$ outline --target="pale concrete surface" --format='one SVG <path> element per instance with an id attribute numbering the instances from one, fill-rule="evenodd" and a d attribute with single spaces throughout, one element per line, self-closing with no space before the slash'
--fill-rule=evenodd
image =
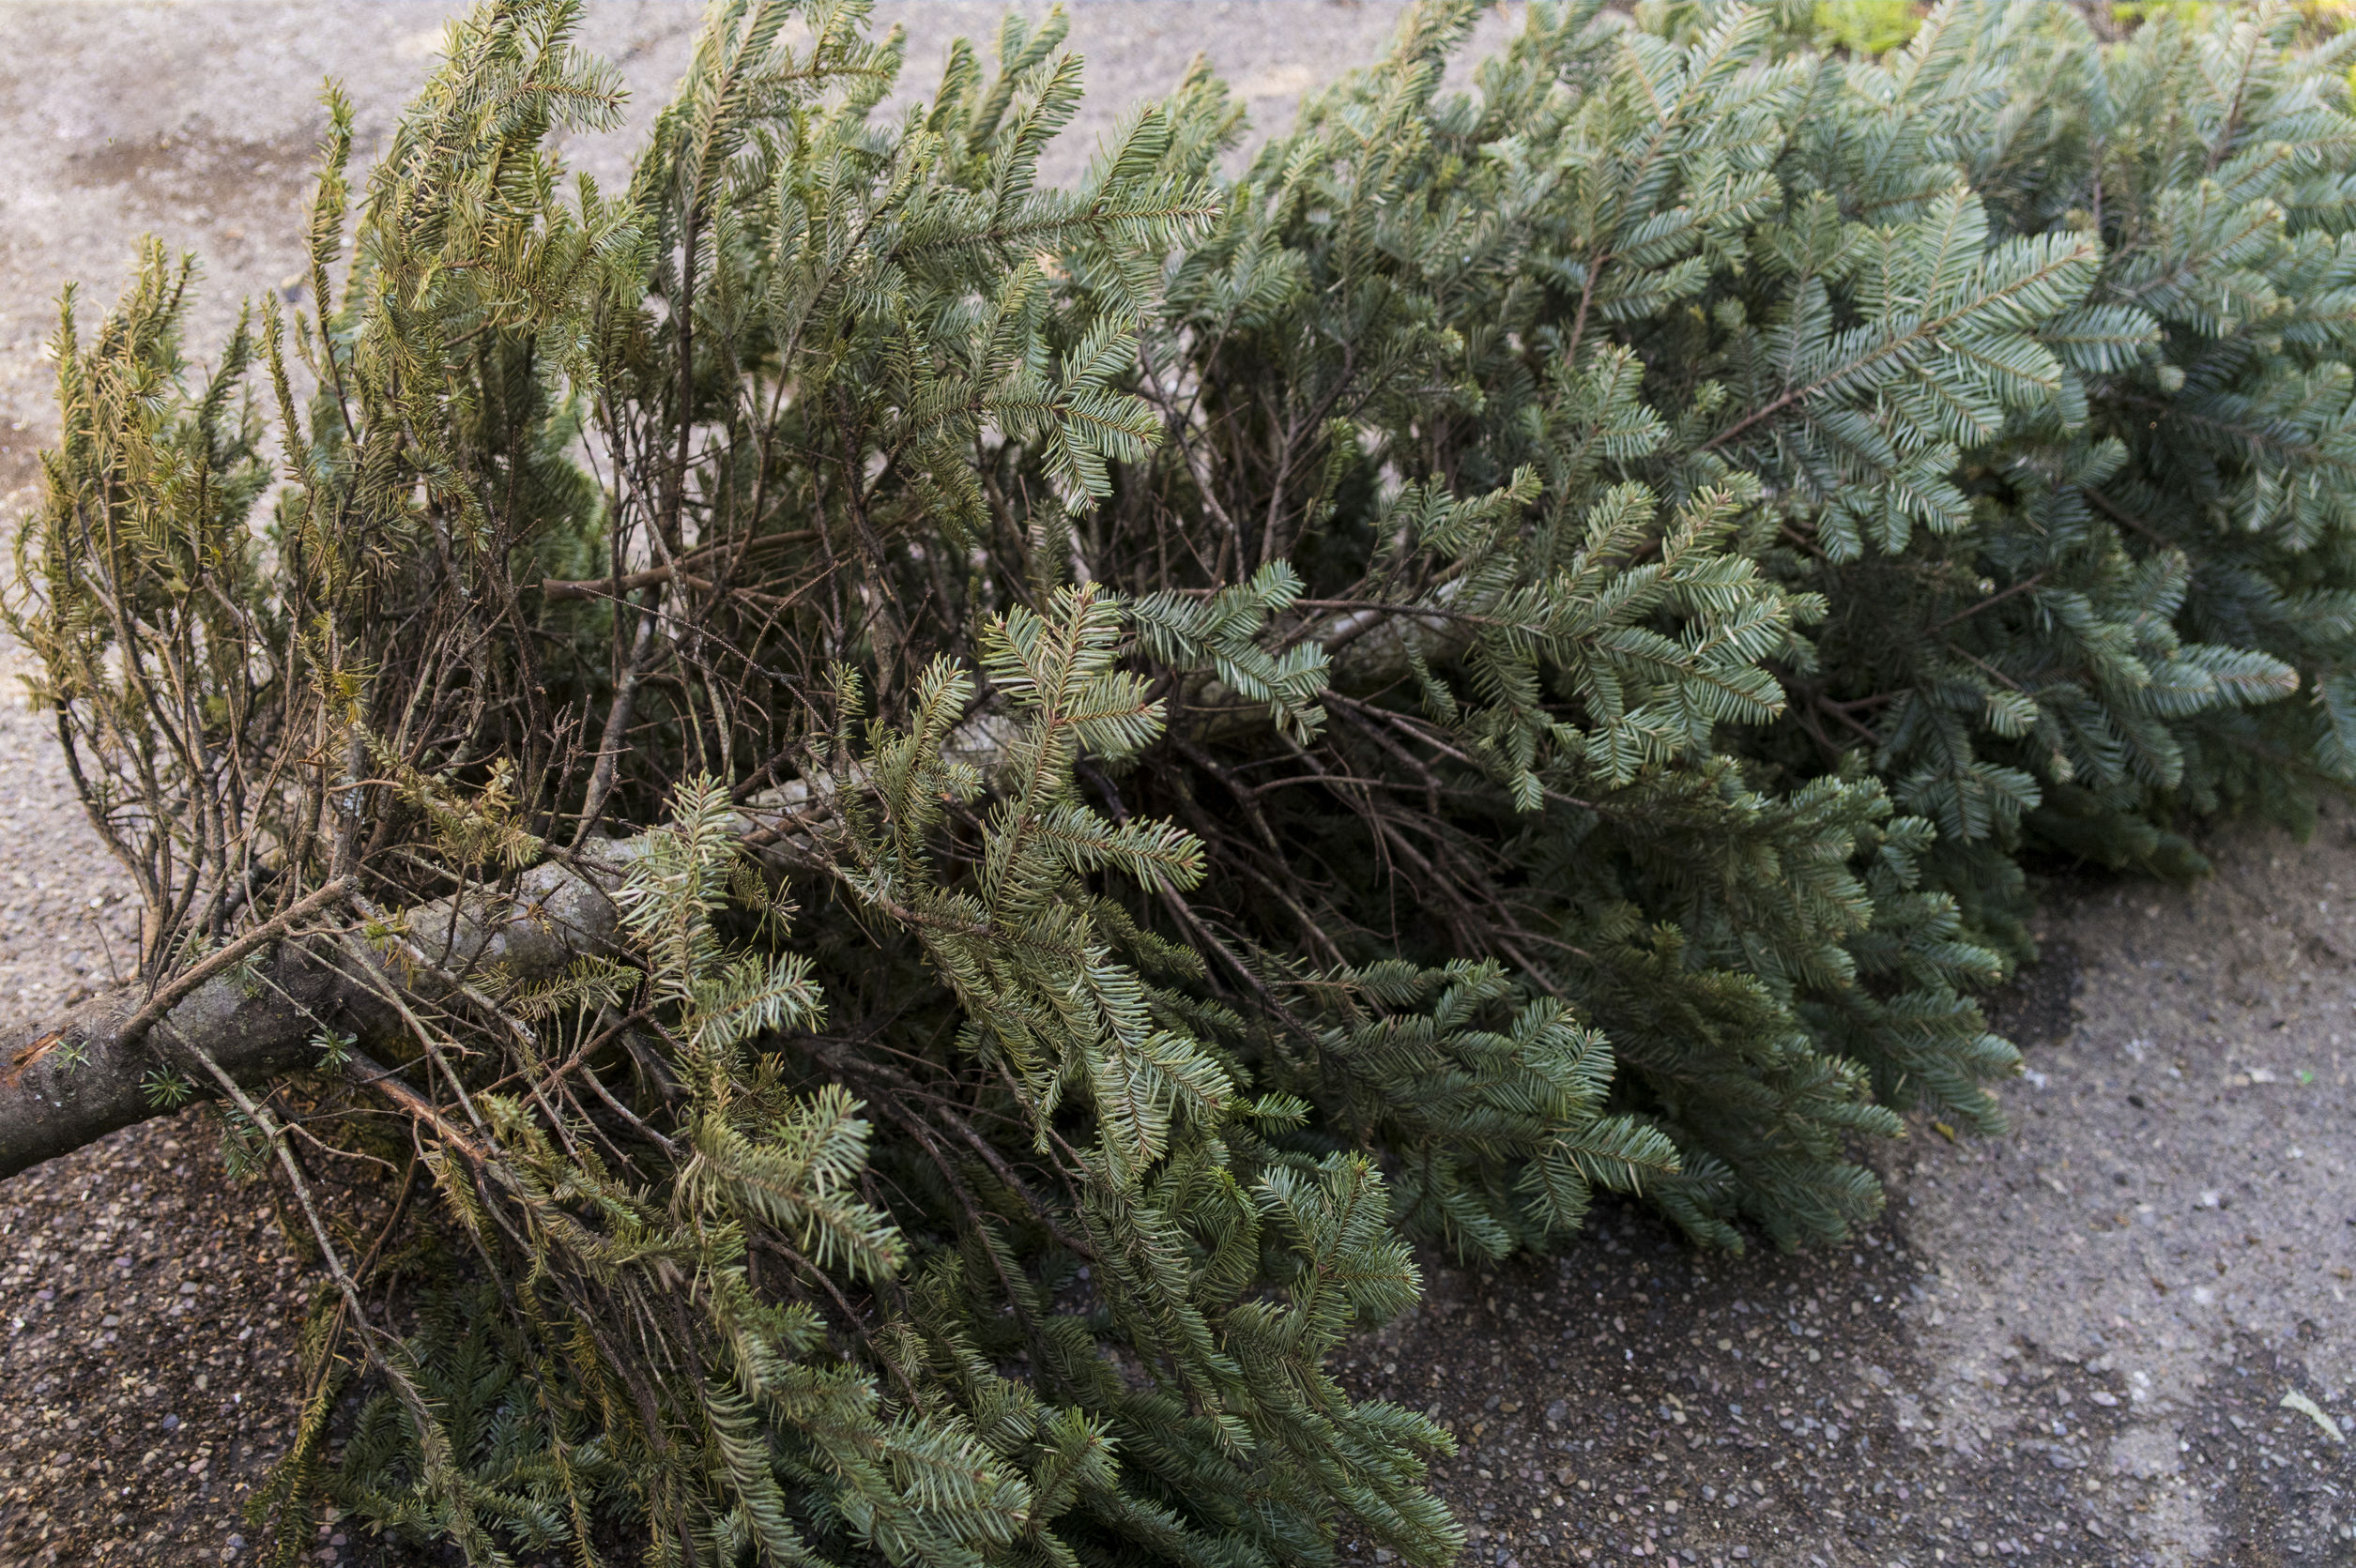
<path id="1" fill-rule="evenodd" d="M 62 282 L 79 282 L 87 312 L 113 299 L 133 242 L 146 232 L 203 257 L 207 277 L 189 347 L 201 358 L 234 322 L 237 300 L 291 280 L 302 263 L 299 244 L 325 77 L 336 77 L 355 102 L 357 159 L 376 147 L 433 62 L 446 20 L 467 8 L 449 0 L 209 0 L 141 4 L 13 0 L 0 6 L 0 482 L 23 474 L 31 437 L 45 427 L 49 375 L 38 351 L 54 326 L 54 300 Z M 1403 8 L 1397 0 L 1087 0 L 1072 8 L 1071 48 L 1088 59 L 1089 100 L 1042 166 L 1049 180 L 1078 173 L 1124 107 L 1172 86 L 1198 51 L 1210 56 L 1262 128 L 1285 126 L 1308 87 L 1379 54 Z M 683 71 L 702 9 L 689 0 L 591 0 L 579 41 L 620 67 L 631 94 L 628 128 L 565 146 L 574 165 L 609 183 L 624 177 L 636 136 Z M 897 24 L 909 35 L 903 96 L 926 90 L 952 38 L 992 39 L 1006 8 L 985 0 L 889 0 L 876 8 L 877 31 Z M 1503 36 L 1503 11 L 1484 23 L 1487 37 Z M 1016 8 L 1037 20 L 1050 8 L 1029 2 Z"/>

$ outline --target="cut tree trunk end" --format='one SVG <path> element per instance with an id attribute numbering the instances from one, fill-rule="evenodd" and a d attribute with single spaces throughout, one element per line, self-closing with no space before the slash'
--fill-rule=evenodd
<path id="1" fill-rule="evenodd" d="M 277 942 L 251 963 L 231 967 L 204 980 L 143 1030 L 134 1027 L 147 997 L 134 988 L 94 998 L 42 1028 L 24 1030 L 0 1047 L 0 1180 L 172 1109 L 150 1093 L 149 1080 L 167 1065 L 196 1084 L 200 1097 L 216 1092 L 190 1049 L 193 1045 L 248 1088 L 316 1063 L 315 1036 L 331 1027 L 372 1045 L 402 1039 L 405 1025 L 382 990 L 396 985 L 408 997 L 432 999 L 491 965 L 515 980 L 551 975 L 583 953 L 609 949 L 620 919 L 603 877 L 551 862 L 527 872 L 512 892 L 482 891 L 412 910 L 403 952 L 356 973 L 355 945 L 322 936 Z M 633 845 L 600 845 L 613 860 L 625 860 Z"/>

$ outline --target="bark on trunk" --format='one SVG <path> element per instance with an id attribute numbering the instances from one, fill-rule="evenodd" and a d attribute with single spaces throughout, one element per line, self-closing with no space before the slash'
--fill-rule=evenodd
<path id="1" fill-rule="evenodd" d="M 138 1040 L 123 1036 L 145 997 L 134 989 L 93 999 L 43 1028 L 24 1030 L 0 1047 L 0 1179 L 81 1147 L 111 1132 L 163 1113 L 145 1089 L 149 1074 L 169 1062 L 196 1082 L 200 1096 L 212 1093 L 207 1073 L 192 1067 L 188 1046 L 203 1049 L 242 1084 L 253 1087 L 314 1062 L 313 1038 L 329 1026 L 373 1045 L 398 1044 L 403 1023 L 376 988 L 389 983 L 425 999 L 450 993 L 454 981 L 493 963 L 519 978 L 555 973 L 578 954 L 608 948 L 616 934 L 618 913 L 606 889 L 615 877 L 548 863 L 526 873 L 513 895 L 480 893 L 421 906 L 407 919 L 408 943 L 390 958 L 362 943 L 317 937 L 278 943 L 250 967 L 213 975 L 182 998 Z M 626 860 L 631 845 L 609 845 L 601 862 Z"/>

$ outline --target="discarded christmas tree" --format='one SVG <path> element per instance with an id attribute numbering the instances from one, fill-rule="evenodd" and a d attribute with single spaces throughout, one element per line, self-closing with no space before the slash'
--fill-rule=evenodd
<path id="1" fill-rule="evenodd" d="M 1232 179 L 1241 115 L 1205 71 L 1132 116 L 1077 190 L 1039 189 L 1033 170 L 1081 90 L 1056 22 L 954 54 L 929 98 L 884 114 L 901 62 L 856 8 L 721 4 L 626 192 L 566 185 L 546 133 L 614 116 L 614 78 L 567 47 L 568 5 L 525 0 L 479 10 L 352 206 L 339 104 L 312 226 L 311 312 L 267 304 L 201 376 L 177 343 L 189 272 L 157 253 L 94 338 L 59 334 L 64 436 L 22 540 L 14 609 L 96 826 L 143 889 L 145 995 L 94 1005 L 22 1051 L 0 1100 L 2 1169 L 198 1095 L 220 1099 L 232 1175 L 279 1182 L 325 1260 L 311 1409 L 269 1498 L 288 1561 L 322 1498 L 469 1560 L 1315 1563 L 1344 1531 L 1431 1563 L 1461 1540 L 1420 1476 L 1443 1432 L 1334 1383 L 1333 1347 L 1415 1299 L 1410 1236 L 1494 1256 L 1571 1233 L 1598 1184 L 1640 1195 L 1708 1246 L 1843 1236 L 1880 1201 L 1856 1146 L 1913 1108 L 1989 1129 L 2014 1057 L 1970 999 L 2027 951 L 2025 852 L 2188 872 L 2187 814 L 2256 806 L 2295 821 L 2356 768 L 2349 340 L 2356 315 L 2348 46 L 2295 47 L 2295 12 L 2163 21 L 2106 46 L 2062 8 L 1946 7 L 1883 60 L 1813 53 L 1806 11 L 1539 7 L 1467 97 L 1439 90 L 1470 8 L 1417 11 L 1386 61 L 1331 88 Z M 308 1166 L 318 1139 L 374 1155 L 436 1194 L 390 1247 L 358 1247 Z"/>

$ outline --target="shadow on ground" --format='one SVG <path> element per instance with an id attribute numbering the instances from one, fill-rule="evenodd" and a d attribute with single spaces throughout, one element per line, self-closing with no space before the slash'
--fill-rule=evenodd
<path id="1" fill-rule="evenodd" d="M 1655 1215 L 1627 1203 L 1599 1208 L 1589 1233 L 1559 1257 L 1476 1271 L 1428 1259 L 1429 1301 L 1357 1351 L 1353 1386 L 1437 1413 L 1463 1444 L 1437 1481 L 1475 1533 L 1474 1563 L 1660 1562 L 1860 1568 L 1969 1561 L 2240 1567 L 2356 1562 L 2348 1287 L 2356 1236 L 2346 1039 L 2356 962 L 2356 838 L 2342 809 L 2305 845 L 2253 829 L 2220 837 L 2217 877 L 2191 891 L 2094 876 L 2053 888 L 2043 922 L 2045 959 L 1991 1004 L 1996 1026 L 2025 1047 L 2028 1071 L 2005 1095 L 2017 1129 L 2000 1139 L 1953 1141 L 1918 1118 L 1902 1142 L 1874 1152 L 1892 1198 L 1883 1221 L 1855 1245 L 1729 1258 L 1694 1254 Z"/>

